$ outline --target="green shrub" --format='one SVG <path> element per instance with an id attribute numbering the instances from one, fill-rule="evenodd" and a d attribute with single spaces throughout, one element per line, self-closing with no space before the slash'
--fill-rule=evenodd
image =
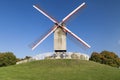
<path id="1" fill-rule="evenodd" d="M 105 64 L 115 67 L 119 67 L 120 65 L 120 58 L 118 56 L 118 54 L 117 56 L 114 52 L 104 51 L 100 52 L 102 53 L 93 52 L 89 60 L 101 63 L 101 64 Z"/>
<path id="2" fill-rule="evenodd" d="M 0 67 L 5 66 L 12 65 L 16 64 L 16 60 L 17 60 L 15 55 L 11 52 L 3 52 L 5 53 L 0 53 Z"/>

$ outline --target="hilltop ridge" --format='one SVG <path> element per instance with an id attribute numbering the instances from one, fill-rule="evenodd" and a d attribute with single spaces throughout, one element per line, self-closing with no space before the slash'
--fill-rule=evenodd
<path id="1" fill-rule="evenodd" d="M 0 70 L 0 79 L 3 80 L 119 80 L 120 78 L 119 73 L 120 75 L 120 69 L 116 68 L 101 64 L 90 61 L 79 60 L 75 59 L 59 59 L 57 60 L 42 60 L 30 62 L 16 65 L 5 67 L 1 67 Z"/>

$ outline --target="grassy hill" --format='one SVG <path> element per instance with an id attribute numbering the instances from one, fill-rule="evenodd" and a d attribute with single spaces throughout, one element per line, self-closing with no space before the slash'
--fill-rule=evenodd
<path id="1" fill-rule="evenodd" d="M 120 80 L 120 69 L 115 68 L 105 65 L 104 65 L 97 63 L 89 61 L 75 60 L 43 60 L 39 61 L 35 61 L 27 63 L 17 65 L 6 67 L 1 67 L 0 70 L 0 80 Z"/>

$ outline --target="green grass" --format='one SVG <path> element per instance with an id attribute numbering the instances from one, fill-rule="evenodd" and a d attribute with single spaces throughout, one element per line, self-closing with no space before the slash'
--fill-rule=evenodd
<path id="1" fill-rule="evenodd" d="M 111 67 L 106 65 L 104 65 L 97 63 L 89 61 L 75 60 L 43 60 L 39 61 L 35 61 L 27 63 L 11 66 L 5 67 L 1 67 L 0 70 L 0 80 L 120 80 L 120 69 Z"/>

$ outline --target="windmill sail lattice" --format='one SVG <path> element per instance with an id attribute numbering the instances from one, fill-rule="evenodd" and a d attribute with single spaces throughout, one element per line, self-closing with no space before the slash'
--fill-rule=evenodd
<path id="1" fill-rule="evenodd" d="M 64 23 L 72 16 L 84 6 L 85 6 L 85 2 L 80 5 L 70 13 L 64 18 L 63 18 L 61 22 L 59 22 L 52 17 L 50 16 L 44 11 L 39 7 L 35 5 L 32 6 L 45 16 L 49 19 L 54 23 L 54 26 L 51 31 L 47 32 L 49 33 L 44 36 L 36 43 L 32 46 L 32 50 L 33 50 L 40 44 L 50 35 L 53 33 L 54 33 L 54 51 L 57 52 L 66 52 L 67 51 L 66 44 L 66 34 L 68 33 L 72 35 L 70 36 L 72 36 L 85 46 L 85 47 L 90 48 L 91 46 L 84 41 L 79 37 L 67 28 Z"/>

